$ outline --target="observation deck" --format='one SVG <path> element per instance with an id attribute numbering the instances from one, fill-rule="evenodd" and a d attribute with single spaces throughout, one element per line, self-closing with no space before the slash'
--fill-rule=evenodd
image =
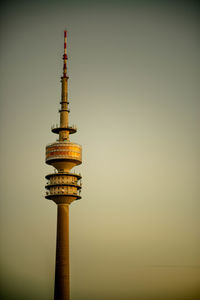
<path id="1" fill-rule="evenodd" d="M 79 181 L 81 179 L 81 175 L 80 175 L 73 173 L 68 173 L 65 172 L 61 173 L 56 173 L 50 174 L 45 177 L 48 181 L 46 187 L 45 185 L 46 190 L 46 194 L 45 198 L 53 201 L 58 204 L 63 203 L 67 203 L 69 204 L 75 200 L 77 200 L 81 199 L 80 193 L 82 185 Z"/>
<path id="2" fill-rule="evenodd" d="M 67 131 L 70 133 L 68 134 L 73 134 L 77 132 L 77 127 L 74 125 L 67 127 L 60 127 L 60 125 L 56 124 L 57 125 L 52 125 L 51 127 L 51 131 L 54 133 L 59 134 L 60 131 Z"/>

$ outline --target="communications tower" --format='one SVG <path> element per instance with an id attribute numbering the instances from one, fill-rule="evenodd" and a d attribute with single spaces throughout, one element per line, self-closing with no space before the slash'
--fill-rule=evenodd
<path id="1" fill-rule="evenodd" d="M 54 167 L 55 168 L 55 172 L 46 176 L 47 181 L 45 198 L 54 201 L 57 205 L 57 237 L 56 250 L 55 277 L 54 300 L 70 300 L 70 287 L 69 256 L 69 206 L 73 201 L 81 198 L 80 193 L 81 190 L 80 175 L 70 172 L 72 168 L 82 163 L 82 149 L 80 145 L 70 142 L 69 135 L 74 134 L 77 130 L 75 126 L 70 126 L 68 120 L 69 111 L 68 104 L 68 85 L 67 64 L 67 31 L 64 31 L 64 37 L 63 74 L 61 78 L 62 91 L 61 96 L 61 107 L 59 111 L 60 115 L 60 124 L 52 127 L 52 132 L 59 135 L 59 137 L 57 141 L 46 146 L 46 163 Z"/>

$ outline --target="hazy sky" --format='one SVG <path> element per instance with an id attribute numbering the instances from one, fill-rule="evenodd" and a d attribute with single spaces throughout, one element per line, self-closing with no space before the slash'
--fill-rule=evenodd
<path id="1" fill-rule="evenodd" d="M 22 300 L 53 300 L 53 292 L 56 232 L 56 204 L 44 199 L 45 175 L 54 171 L 44 163 L 45 144 L 55 141 L 56 137 L 50 130 L 51 125 L 59 121 L 60 79 L 62 72 L 63 30 L 68 29 L 69 80 L 70 122 L 78 127 L 78 133 L 70 139 L 83 145 L 83 164 L 75 169 L 83 175 L 82 200 L 71 204 L 70 211 L 71 291 L 71 300 L 196 300 L 200 298 L 199 211 L 199 99 L 199 7 L 196 1 L 62 1 L 6 1 L 1 7 L 0 47 L 1 85 L 0 95 L 1 103 L 1 221 L 1 299 Z"/>

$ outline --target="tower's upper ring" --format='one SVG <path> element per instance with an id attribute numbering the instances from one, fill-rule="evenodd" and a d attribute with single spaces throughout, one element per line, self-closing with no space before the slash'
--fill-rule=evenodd
<path id="1" fill-rule="evenodd" d="M 68 172 L 75 166 L 81 164 L 82 160 L 82 147 L 76 143 L 72 143 L 68 141 L 63 141 L 61 142 L 57 142 L 50 144 L 46 146 L 46 163 L 50 165 L 53 165 L 56 169 L 61 170 Z"/>

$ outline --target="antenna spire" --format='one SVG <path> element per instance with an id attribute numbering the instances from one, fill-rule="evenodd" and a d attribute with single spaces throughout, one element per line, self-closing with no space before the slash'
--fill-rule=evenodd
<path id="1" fill-rule="evenodd" d="M 64 53 L 63 58 L 64 62 L 63 67 L 63 77 L 66 78 L 67 76 L 67 58 L 68 60 L 67 53 L 67 30 L 64 30 Z"/>

